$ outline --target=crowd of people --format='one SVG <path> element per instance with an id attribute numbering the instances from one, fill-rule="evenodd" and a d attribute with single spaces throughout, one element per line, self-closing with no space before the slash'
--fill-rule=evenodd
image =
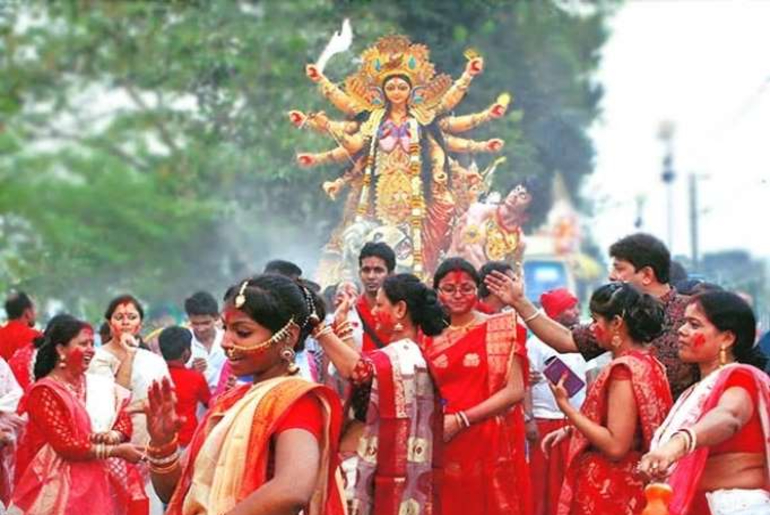
<path id="1" fill-rule="evenodd" d="M 142 337 L 145 309 L 134 295 L 119 295 L 107 307 L 97 336 L 92 325 L 69 314 L 54 315 L 41 333 L 35 327 L 37 312 L 31 297 L 16 291 L 5 302 L 9 323 L 0 329 L 0 500 L 11 514 L 168 514 L 539 515 L 640 515 L 645 507 L 645 484 L 664 482 L 671 486 L 671 515 L 770 514 L 770 384 L 751 306 L 739 295 L 707 283 L 685 296 L 670 284 L 671 257 L 663 242 L 641 232 L 621 239 L 610 247 L 610 281 L 592 292 L 587 308 L 592 321 L 581 324 L 579 298 L 565 289 L 547 291 L 535 303 L 527 297 L 522 279 L 508 262 L 490 262 L 478 269 L 462 258 L 450 257 L 439 265 L 429 285 L 412 274 L 395 273 L 396 255 L 384 242 L 365 244 L 359 257 L 359 281 L 344 281 L 322 292 L 290 261 L 273 261 L 262 273 L 230 285 L 220 302 L 209 292 L 196 292 L 184 301 L 187 324 L 169 326 Z"/>

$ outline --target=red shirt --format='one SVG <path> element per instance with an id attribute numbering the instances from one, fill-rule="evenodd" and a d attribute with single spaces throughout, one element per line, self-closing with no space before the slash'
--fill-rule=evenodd
<path id="1" fill-rule="evenodd" d="M 41 335 L 41 333 L 20 320 L 10 320 L 4 327 L 0 328 L 0 355 L 4 360 L 9 361 L 18 349 L 31 344 L 35 338 Z"/>
<path id="2" fill-rule="evenodd" d="M 186 368 L 183 364 L 168 363 L 169 372 L 176 389 L 177 401 L 177 415 L 184 417 L 185 421 L 178 435 L 180 445 L 185 446 L 189 445 L 198 423 L 196 413 L 199 402 L 207 407 L 210 399 L 210 391 L 204 375 L 198 371 Z"/>

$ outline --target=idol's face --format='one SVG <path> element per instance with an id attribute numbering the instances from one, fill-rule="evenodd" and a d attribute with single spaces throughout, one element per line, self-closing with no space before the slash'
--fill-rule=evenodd
<path id="1" fill-rule="evenodd" d="M 405 104 L 409 98 L 412 89 L 409 83 L 401 77 L 393 77 L 385 81 L 384 88 L 383 87 L 386 99 L 392 104 L 397 105 Z"/>

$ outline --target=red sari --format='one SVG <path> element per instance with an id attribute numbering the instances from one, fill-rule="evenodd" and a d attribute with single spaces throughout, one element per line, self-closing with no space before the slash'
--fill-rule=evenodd
<path id="1" fill-rule="evenodd" d="M 637 444 L 621 461 L 611 461 L 600 452 L 592 448 L 587 438 L 579 432 L 574 432 L 570 444 L 565 481 L 561 492 L 558 515 L 639 515 L 644 508 L 643 479 L 636 474 L 636 468 L 643 453 L 648 450 L 655 430 L 661 425 L 672 405 L 672 400 L 664 366 L 648 352 L 632 351 L 613 360 L 599 375 L 589 388 L 581 412 L 597 424 L 605 424 L 607 419 L 608 391 L 617 367 L 625 367 L 629 372 L 638 413 Z"/>
<path id="2" fill-rule="evenodd" d="M 17 483 L 8 512 L 47 515 L 66 515 L 74 513 L 145 515 L 149 508 L 142 481 L 135 467 L 118 458 L 100 459 L 90 458 L 92 424 L 85 403 L 62 383 L 52 378 L 43 378 L 35 383 L 28 392 L 29 425 L 19 450 L 17 461 Z M 121 419 L 127 426 L 116 425 L 116 429 L 130 437 L 130 420 L 123 414 Z"/>
<path id="3" fill-rule="evenodd" d="M 167 515 L 179 515 L 195 513 L 225 513 L 268 481 L 272 475 L 274 454 L 273 438 L 282 422 L 299 402 L 309 397 L 319 402 L 323 412 L 323 430 L 319 442 L 322 452 L 321 469 L 314 494 L 304 512 L 308 515 L 341 515 L 345 512 L 342 496 L 336 477 L 338 465 L 337 450 L 341 427 L 341 408 L 335 394 L 326 387 L 293 377 L 279 377 L 256 384 L 237 387 L 216 398 L 214 404 L 199 425 L 188 450 L 180 478 L 168 507 Z"/>
<path id="4" fill-rule="evenodd" d="M 509 412 L 475 424 L 462 431 L 444 446 L 442 458 L 444 465 L 443 483 L 441 487 L 442 514 L 447 515 L 530 515 L 531 501 L 529 473 L 524 450 L 523 415 L 518 405 Z M 444 403 L 445 415 L 466 410 L 484 401 L 505 386 L 512 357 L 519 359 L 526 385 L 528 364 L 524 338 L 518 334 L 516 315 L 512 313 L 504 313 L 490 317 L 464 334 L 448 331 L 426 342 L 425 355 L 429 361 L 432 373 Z"/>

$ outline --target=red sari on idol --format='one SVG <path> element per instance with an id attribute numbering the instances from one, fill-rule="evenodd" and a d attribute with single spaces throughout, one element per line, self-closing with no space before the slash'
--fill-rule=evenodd
<path id="1" fill-rule="evenodd" d="M 297 377 L 279 377 L 255 384 L 239 386 L 216 398 L 213 405 L 198 426 L 186 455 L 180 478 L 168 507 L 166 515 L 218 514 L 227 512 L 271 479 L 274 462 L 274 438 L 286 418 L 298 416 L 298 407 L 306 406 L 308 400 L 322 412 L 318 437 L 321 448 L 321 467 L 315 490 L 309 504 L 303 511 L 305 515 L 344 515 L 344 501 L 336 475 L 338 464 L 337 449 L 341 427 L 341 408 L 335 395 L 330 389 Z"/>
<path id="2" fill-rule="evenodd" d="M 529 472 L 524 449 L 523 415 L 519 405 L 510 411 L 475 424 L 459 433 L 443 447 L 443 483 L 441 487 L 442 515 L 530 515 L 532 507 Z M 446 331 L 437 337 L 426 340 L 424 351 L 444 404 L 445 415 L 466 410 L 484 401 L 505 386 L 512 359 L 519 359 L 526 386 L 528 365 L 525 344 L 525 336 L 520 333 L 515 313 L 502 313 L 491 317 L 464 333 L 459 331 Z"/>
<path id="3" fill-rule="evenodd" d="M 146 515 L 149 507 L 140 475 L 134 466 L 119 458 L 95 459 L 90 457 L 91 439 L 97 425 L 104 423 L 102 430 L 113 427 L 129 438 L 131 434 L 130 418 L 121 410 L 125 404 L 109 405 L 109 399 L 99 394 L 111 395 L 114 390 L 109 389 L 102 378 L 92 378 L 87 375 L 85 396 L 93 393 L 107 414 L 104 420 L 92 416 L 87 409 L 87 401 L 60 381 L 46 377 L 33 384 L 27 395 L 28 426 L 17 455 L 17 482 L 8 511 L 9 514 L 66 515 L 78 513 L 105 515 Z M 111 417 L 117 420 L 105 421 Z"/>
<path id="4" fill-rule="evenodd" d="M 638 426 L 634 437 L 635 447 L 620 461 L 612 461 L 597 450 L 593 449 L 585 436 L 574 430 L 570 443 L 565 480 L 560 497 L 558 515 L 639 515 L 644 508 L 644 481 L 635 471 L 643 453 L 647 451 L 654 433 L 664 420 L 673 403 L 664 367 L 650 352 L 633 350 L 613 360 L 598 376 L 589 388 L 581 412 L 594 422 L 600 424 L 606 423 L 607 417 L 609 387 L 612 380 L 630 378 L 638 413 Z"/>
<path id="5" fill-rule="evenodd" d="M 770 381 L 767 374 L 751 366 L 739 364 L 729 364 L 711 373 L 682 394 L 664 422 L 655 434 L 651 447 L 655 448 L 665 443 L 680 429 L 692 426 L 707 413 L 717 406 L 722 395 L 729 387 L 738 386 L 748 390 L 754 402 L 754 414 L 740 432 L 718 446 L 698 448 L 675 463 L 666 482 L 674 489 L 669 509 L 670 515 L 709 515 L 711 511 L 706 496 L 725 492 L 728 497 L 721 499 L 713 499 L 719 506 L 728 503 L 739 513 L 739 505 L 748 502 L 748 496 L 764 498 L 764 503 L 760 500 L 751 513 L 760 513 L 758 506 L 767 506 L 770 489 Z M 707 493 L 698 489 L 709 456 L 730 452 L 748 452 L 764 453 L 767 482 L 764 487 L 764 496 L 761 491 L 733 489 Z"/>

